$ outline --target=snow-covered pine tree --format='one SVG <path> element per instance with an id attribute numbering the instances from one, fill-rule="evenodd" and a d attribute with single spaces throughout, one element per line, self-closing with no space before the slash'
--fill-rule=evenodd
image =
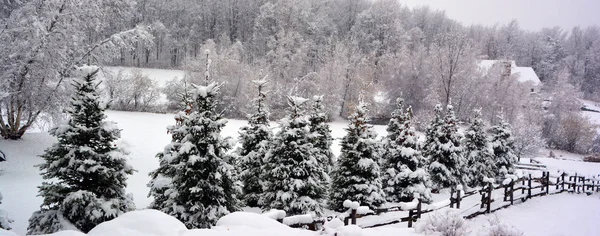
<path id="1" fill-rule="evenodd" d="M 309 138 L 310 134 L 309 124 L 303 113 L 303 105 L 308 99 L 289 96 L 288 101 L 290 107 L 288 116 L 281 120 L 280 125 L 281 129 L 274 137 L 272 148 L 265 157 L 265 166 L 263 178 L 266 182 L 265 191 L 263 196 L 264 204 L 263 209 L 283 209 L 290 215 L 312 213 L 320 216 L 323 212 L 323 205 L 327 191 L 326 181 L 329 177 L 326 171 L 325 166 L 318 162 L 318 150 L 314 148 Z"/>
<path id="2" fill-rule="evenodd" d="M 263 192 L 263 181 L 261 177 L 264 165 L 263 159 L 268 151 L 273 138 L 272 132 L 269 126 L 269 113 L 266 102 L 266 96 L 264 88 L 267 82 L 266 78 L 262 78 L 264 79 L 252 81 L 258 88 L 258 97 L 253 100 L 253 105 L 257 112 L 248 117 L 249 126 L 242 127 L 239 133 L 239 139 L 242 146 L 236 151 L 240 158 L 240 167 L 241 169 L 240 178 L 243 184 L 243 199 L 246 205 L 250 207 L 262 207 L 261 197 Z"/>
<path id="3" fill-rule="evenodd" d="M 29 221 L 28 234 L 46 234 L 56 232 L 64 229 L 64 222 L 68 222 L 83 232 L 87 232 L 100 223 L 113 219 L 124 213 L 135 209 L 131 196 L 125 193 L 127 175 L 133 174 L 133 168 L 127 163 L 124 150 L 116 146 L 115 142 L 120 136 L 120 132 L 115 123 L 106 121 L 104 112 L 106 105 L 102 103 L 96 90 L 98 83 L 94 80 L 99 68 L 91 66 L 84 66 L 78 69 L 82 75 L 82 79 L 74 79 L 75 93 L 70 102 L 70 107 L 67 111 L 70 116 L 69 122 L 52 129 L 49 133 L 58 138 L 58 143 L 47 149 L 41 157 L 46 161 L 39 166 L 42 176 L 45 180 L 39 188 L 39 193 L 44 199 L 40 210 L 33 213 Z"/>
<path id="4" fill-rule="evenodd" d="M 10 230 L 10 223 L 14 222 L 13 221 L 13 220 L 9 218 L 8 214 L 2 209 L 0 209 L 0 229 Z M 0 204 L 2 204 L 3 197 L 1 191 L 0 194 Z M 1 97 L 1 93 L 0 95 Z"/>
<path id="5" fill-rule="evenodd" d="M 311 139 L 310 141 L 317 150 L 318 159 L 317 160 L 321 165 L 325 165 L 327 173 L 330 173 L 332 169 L 334 160 L 334 155 L 331 149 L 332 142 L 333 140 L 330 127 L 327 123 L 327 114 L 324 107 L 323 102 L 323 96 L 314 96 L 309 116 Z"/>
<path id="6" fill-rule="evenodd" d="M 228 161 L 227 153 L 232 147 L 229 138 L 223 138 L 220 134 L 226 122 L 216 110 L 217 103 L 216 98 L 219 92 L 220 85 L 213 82 L 205 86 L 195 86 L 193 97 L 195 103 L 194 110 L 187 114 L 182 112 L 176 115 L 181 124 L 168 128 L 173 135 L 173 142 L 166 146 L 158 169 L 152 173 L 153 179 L 150 185 L 159 186 L 151 191 L 151 196 L 159 195 L 152 206 L 179 219 L 189 228 L 209 228 L 214 225 L 219 218 L 239 208 L 239 202 L 237 198 L 241 191 L 240 184 L 236 179 L 234 168 Z M 166 186 L 170 188 L 160 188 Z"/>
<path id="7" fill-rule="evenodd" d="M 494 171 L 496 164 L 494 160 L 493 151 L 485 133 L 484 124 L 481 115 L 481 110 L 475 110 L 470 126 L 466 131 L 462 143 L 464 150 L 464 154 L 466 162 L 468 185 L 472 187 L 483 185 L 483 177 L 490 178 L 495 177 L 495 171 Z"/>
<path id="8" fill-rule="evenodd" d="M 193 97 L 184 78 L 183 83 L 184 83 L 183 90 L 180 94 L 177 94 L 180 100 L 180 104 L 182 111 L 178 112 L 174 117 L 175 121 L 175 125 L 171 125 L 167 127 L 167 133 L 171 134 L 172 139 L 171 143 L 164 148 L 163 152 L 158 153 L 156 156 L 159 160 L 159 167 L 155 170 L 149 173 L 151 180 L 147 185 L 150 189 L 148 196 L 152 196 L 154 200 L 149 204 L 149 208 L 159 210 L 168 214 L 175 214 L 172 205 L 172 199 L 168 199 L 177 196 L 177 192 L 175 188 L 173 188 L 172 179 L 176 173 L 173 165 L 171 165 L 169 161 L 174 157 L 172 155 L 177 154 L 186 133 L 181 131 L 180 129 L 183 125 L 184 117 L 189 116 L 193 110 L 194 102 Z"/>
<path id="9" fill-rule="evenodd" d="M 514 142 L 512 137 L 511 128 L 510 124 L 505 121 L 503 117 L 499 117 L 499 123 L 496 125 L 491 127 L 490 130 L 491 135 L 490 139 L 490 143 L 492 147 L 495 161 L 495 170 L 496 178 L 504 178 L 506 174 L 510 174 L 514 173 L 514 165 L 517 161 L 517 157 L 514 151 Z"/>
<path id="10" fill-rule="evenodd" d="M 425 169 L 427 161 L 422 155 L 420 145 L 414 128 L 411 123 L 412 115 L 412 108 L 408 107 L 404 112 L 404 99 L 398 98 L 396 107 L 388 124 L 387 129 L 388 134 L 384 139 L 384 151 L 382 171 L 382 180 L 383 188 L 388 202 L 407 202 L 413 200 L 415 193 L 418 193 L 422 201 L 427 202 L 431 202 L 431 193 L 430 188 L 429 175 Z"/>
<path id="11" fill-rule="evenodd" d="M 346 129 L 347 133 L 341 141 L 341 152 L 334 169 L 332 173 L 332 186 L 329 203 L 332 210 L 342 211 L 346 210 L 343 206 L 343 201 L 348 200 L 357 201 L 362 205 L 368 206 L 373 209 L 379 206 L 385 202 L 385 197 L 382 187 L 379 162 L 378 149 L 380 147 L 376 139 L 376 134 L 372 126 L 368 124 L 369 120 L 367 108 L 368 104 L 363 102 L 361 98 L 354 114 L 349 117 L 350 123 Z"/>
<path id="12" fill-rule="evenodd" d="M 429 160 L 429 173 L 434 186 L 437 188 L 442 188 L 453 187 L 463 182 L 463 177 L 464 171 L 462 170 L 464 165 L 462 155 L 462 149 L 460 145 L 461 138 L 458 132 L 456 121 L 452 105 L 448 104 L 446 115 L 442 119 L 442 106 L 438 104 L 435 108 L 435 116 L 426 133 L 427 139 L 424 149 L 424 154 Z"/>

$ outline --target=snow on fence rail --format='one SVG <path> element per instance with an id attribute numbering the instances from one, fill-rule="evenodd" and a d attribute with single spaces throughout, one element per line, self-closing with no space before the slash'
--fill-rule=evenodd
<path id="1" fill-rule="evenodd" d="M 461 185 L 451 189 L 450 199 L 424 205 L 417 195 L 412 202 L 388 203 L 383 207 L 372 210 L 364 206 L 360 206 L 358 202 L 344 201 L 344 206 L 348 211 L 339 215 L 327 217 L 328 219 L 335 218 L 343 219 L 345 225 L 357 224 L 357 219 L 372 215 L 380 215 L 386 213 L 408 211 L 408 216 L 367 225 L 361 225 L 362 228 L 371 228 L 404 222 L 408 223 L 409 228 L 423 215 L 445 207 L 460 209 L 462 201 L 480 194 L 480 199 L 475 207 L 479 204 L 479 209 L 473 213 L 466 215 L 465 218 L 469 219 L 484 214 L 491 213 L 509 207 L 519 200 L 523 202 L 534 197 L 556 194 L 565 192 L 590 194 L 594 192 L 600 192 L 600 178 L 595 176 L 591 177 L 572 175 L 564 172 L 560 173 L 552 173 L 548 171 L 543 171 L 541 176 L 537 173 L 518 177 L 510 174 L 501 184 L 494 185 L 493 181 L 486 181 L 486 186 L 479 189 L 464 191 Z M 283 223 L 296 228 L 307 228 L 311 230 L 317 230 L 327 221 L 323 218 L 314 219 L 309 215 L 303 215 L 283 218 Z M 500 197 L 492 198 L 497 191 L 502 191 Z"/>

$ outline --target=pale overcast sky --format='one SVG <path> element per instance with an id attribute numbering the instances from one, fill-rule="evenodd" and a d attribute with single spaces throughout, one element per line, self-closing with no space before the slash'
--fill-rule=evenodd
<path id="1" fill-rule="evenodd" d="M 490 25 L 497 23 L 504 24 L 509 22 L 513 19 L 517 19 L 521 27 L 528 30 L 536 30 L 546 27 L 550 27 L 559 26 L 568 31 L 574 26 L 578 26 L 600 25 L 600 0 L 400 0 L 401 3 L 410 7 L 427 5 L 435 9 L 444 10 L 449 17 L 467 25 L 475 24 Z"/>

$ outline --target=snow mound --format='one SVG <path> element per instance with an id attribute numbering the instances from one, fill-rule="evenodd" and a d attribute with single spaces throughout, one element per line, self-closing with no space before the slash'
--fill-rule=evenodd
<path id="1" fill-rule="evenodd" d="M 305 224 L 309 224 L 313 222 L 313 216 L 310 214 L 306 214 L 302 215 L 297 215 L 283 218 L 283 224 L 288 225 Z"/>
<path id="2" fill-rule="evenodd" d="M 243 226 L 253 228 L 259 229 L 276 228 L 289 228 L 288 226 L 284 225 L 273 219 L 263 215 L 254 213 L 246 212 L 235 212 L 224 216 L 217 221 L 216 226 L 227 227 Z"/>
<path id="3" fill-rule="evenodd" d="M 349 200 L 345 200 L 343 203 L 343 206 L 346 208 L 353 209 L 357 209 L 361 206 L 360 205 L 358 202 Z"/>
<path id="4" fill-rule="evenodd" d="M 340 236 L 364 236 L 363 231 L 359 226 L 355 225 L 350 225 L 346 226 L 338 227 L 336 231 L 337 231 L 335 235 Z"/>
<path id="5" fill-rule="evenodd" d="M 48 236 L 83 236 L 87 235 L 78 231 L 70 230 L 64 230 L 66 231 L 61 231 L 51 234 L 45 235 Z M 4 235 L 2 231 L 0 231 L 0 235 Z M 12 234 L 8 234 L 8 236 L 12 236 Z M 15 236 L 17 235 L 15 234 L 14 234 Z M 134 234 L 133 236 L 135 236 Z"/>
<path id="6" fill-rule="evenodd" d="M 263 213 L 262 214 L 262 215 L 270 218 L 276 220 L 280 219 L 284 219 L 286 216 L 286 212 L 283 210 L 271 209 L 270 211 Z"/>
<path id="7" fill-rule="evenodd" d="M 166 214 L 156 210 L 147 209 L 143 210 L 129 212 L 122 215 L 113 220 L 102 223 L 91 230 L 87 235 L 107 236 L 105 235 L 118 236 L 153 236 L 174 235 L 178 235 L 187 230 L 185 225 L 175 218 Z"/>

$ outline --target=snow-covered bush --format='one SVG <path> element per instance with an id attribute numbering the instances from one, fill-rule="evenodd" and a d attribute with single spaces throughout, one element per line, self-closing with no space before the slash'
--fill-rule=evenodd
<path id="1" fill-rule="evenodd" d="M 121 71 L 115 74 L 105 73 L 105 89 L 112 103 L 112 108 L 117 110 L 136 111 L 155 111 L 156 102 L 160 95 L 160 90 L 156 82 L 150 79 L 148 75 L 143 74 L 141 70 L 134 70 L 128 75 Z"/>
<path id="2" fill-rule="evenodd" d="M 490 217 L 488 220 L 488 224 L 483 227 L 478 233 L 479 236 L 523 236 L 524 234 L 523 232 L 517 229 L 513 226 L 500 221 L 495 215 L 494 217 Z"/>
<path id="3" fill-rule="evenodd" d="M 67 124 L 63 124 L 51 130 L 50 134 L 58 138 L 58 142 L 46 150 L 42 157 L 45 162 L 39 165 L 42 176 L 45 180 L 39 188 L 39 193 L 44 199 L 40 210 L 33 213 L 29 221 L 28 234 L 35 234 L 51 233 L 72 227 L 84 232 L 88 231 L 98 224 L 115 218 L 124 213 L 135 209 L 132 199 L 125 192 L 127 177 L 135 171 L 127 162 L 126 156 L 127 152 L 114 144 L 120 136 L 120 131 L 114 122 L 105 121 L 105 105 L 101 103 L 99 95 L 96 89 L 98 84 L 95 80 L 98 69 L 92 66 L 85 66 L 78 69 L 83 79 L 75 79 L 74 84 L 76 91 L 71 100 L 69 111 L 70 119 Z"/>
<path id="4" fill-rule="evenodd" d="M 421 219 L 415 224 L 415 230 L 417 233 L 421 233 L 425 235 L 444 236 L 466 236 L 469 232 L 469 227 L 466 220 L 459 214 L 459 210 L 453 209 L 444 209 L 436 211 L 432 213 L 423 215 Z"/>
<path id="5" fill-rule="evenodd" d="M 0 229 L 5 229 L 10 230 L 10 223 L 12 223 L 12 221 L 8 216 L 7 212 L 3 211 L 5 210 L 0 209 Z M 1 191 L 0 194 L 0 204 L 2 204 L 3 197 Z"/>

